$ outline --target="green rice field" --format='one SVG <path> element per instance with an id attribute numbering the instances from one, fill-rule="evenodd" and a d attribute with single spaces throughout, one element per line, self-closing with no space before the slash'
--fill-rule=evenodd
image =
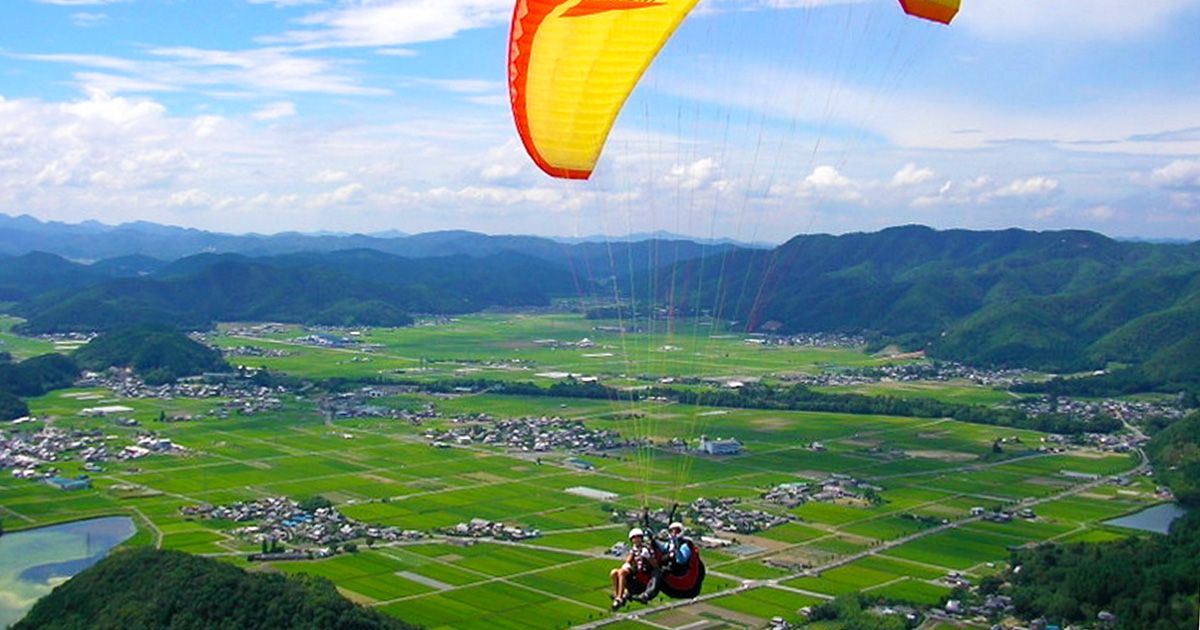
<path id="1" fill-rule="evenodd" d="M 108 514 L 132 514 L 141 529 L 134 541 L 237 561 L 256 547 L 230 533 L 237 524 L 185 518 L 181 507 L 279 496 L 325 495 L 350 519 L 430 533 L 423 541 L 375 545 L 321 560 L 273 563 L 265 569 L 327 577 L 350 599 L 429 628 L 561 628 L 611 618 L 614 628 L 679 627 L 706 620 L 745 626 L 764 625 L 773 615 L 799 621 L 799 610 L 843 593 L 863 591 L 887 601 L 936 606 L 950 591 L 943 579 L 951 570 L 975 575 L 1006 559 L 1010 549 L 1047 540 L 1107 540 L 1122 536 L 1099 522 L 1153 503 L 1152 486 L 1117 494 L 1062 472 L 1113 475 L 1136 467 L 1136 458 L 1082 450 L 1057 454 L 1037 452 L 1042 434 L 939 419 L 717 408 L 644 401 L 531 398 L 486 394 L 437 396 L 396 392 L 377 403 L 412 409 L 430 402 L 443 415 L 417 426 L 399 419 L 355 418 L 325 422 L 313 400 L 286 395 L 281 410 L 222 418 L 211 413 L 222 400 L 120 399 L 105 390 L 60 390 L 29 401 L 33 413 L 60 428 L 99 430 L 116 446 L 132 443 L 138 431 L 152 430 L 186 448 L 183 453 L 104 463 L 90 490 L 68 492 L 6 475 L 0 478 L 0 515 L 7 531 Z M 775 379 L 781 374 L 886 363 L 855 349 L 762 347 L 733 336 L 686 333 L 613 333 L 575 315 L 480 315 L 433 326 L 359 331 L 370 348 L 317 348 L 295 341 L 306 332 L 294 327 L 262 337 L 220 335 L 214 344 L 285 350 L 286 356 L 233 358 L 308 378 L 335 376 L 424 380 L 457 376 L 552 383 L 543 373 L 595 375 L 612 385 L 638 385 L 669 377 Z M 606 552 L 624 537 L 627 525 L 613 520 L 612 510 L 686 503 L 698 498 L 737 497 L 741 509 L 757 509 L 792 518 L 787 524 L 746 536 L 714 531 L 716 537 L 737 538 L 738 547 L 703 551 L 709 571 L 703 594 L 713 597 L 638 620 L 610 615 L 608 571 L 621 561 Z M 451 426 L 452 416 L 478 413 L 499 417 L 556 415 L 653 441 L 653 448 L 584 455 L 592 471 L 566 465 L 567 452 L 527 453 L 485 444 L 432 449 L 424 432 Z M 879 487 L 880 503 L 810 502 L 792 509 L 763 501 L 762 494 L 777 483 L 822 480 L 833 474 L 849 475 Z M 475 517 L 540 529 L 542 536 L 518 543 L 455 544 L 437 532 Z M 743 454 L 717 458 L 663 448 L 673 438 L 694 439 L 702 433 L 741 440 Z M 886 393 L 982 404 L 1000 403 L 995 392 L 956 383 Z M 967 520 L 973 507 L 1016 506 L 1034 504 L 1038 517 L 1001 524 Z M 0 321 L 0 349 L 22 356 L 53 348 L 52 343 L 12 336 L 7 318 Z M 141 427 L 121 427 L 107 419 L 80 417 L 79 410 L 99 404 L 124 404 Z M 612 493 L 617 498 L 604 502 L 566 492 L 579 485 Z M 992 458 L 991 445 L 999 436 L 1022 439 L 1000 459 Z M 160 414 L 194 417 L 186 422 L 158 423 Z M 61 462 L 61 474 L 82 473 L 78 462 Z"/>

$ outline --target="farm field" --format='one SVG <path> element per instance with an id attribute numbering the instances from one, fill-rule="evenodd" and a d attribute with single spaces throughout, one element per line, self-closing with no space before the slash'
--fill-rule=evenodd
<path id="1" fill-rule="evenodd" d="M 29 401 L 31 412 L 58 427 L 101 431 L 116 444 L 130 443 L 140 431 L 152 431 L 187 449 L 179 453 L 104 464 L 88 490 L 66 491 L 8 476 L 0 477 L 0 513 L 7 531 L 114 513 L 132 515 L 141 531 L 133 541 L 239 561 L 258 547 L 232 533 L 239 523 L 185 517 L 180 508 L 206 503 L 220 505 L 275 496 L 325 496 L 352 520 L 427 532 L 424 541 L 379 544 L 320 560 L 271 563 L 258 569 L 326 576 L 349 598 L 429 628 L 558 628 L 612 619 L 615 627 L 651 627 L 608 613 L 608 571 L 620 562 L 607 552 L 629 527 L 611 512 L 686 503 L 699 498 L 737 498 L 737 508 L 761 510 L 792 521 L 754 534 L 711 532 L 738 544 L 703 552 L 709 572 L 701 601 L 648 615 L 653 627 L 679 627 L 716 618 L 733 625 L 763 625 L 774 615 L 797 621 L 799 609 L 859 589 L 898 602 L 935 605 L 951 590 L 942 579 L 952 570 L 976 577 L 1005 560 L 1010 549 L 1044 540 L 1098 540 L 1124 535 L 1099 523 L 1154 503 L 1153 487 L 1137 483 L 1124 493 L 1110 492 L 1103 477 L 1131 471 L 1137 458 L 1083 450 L 1055 454 L 1037 451 L 1044 436 L 1036 432 L 961 423 L 946 419 L 718 408 L 664 402 L 393 392 L 374 403 L 409 409 L 431 404 L 441 416 L 416 423 L 372 416 L 327 420 L 314 400 L 289 394 L 279 410 L 224 418 L 210 414 L 221 399 L 120 398 L 103 389 L 60 390 Z M 483 316 L 407 329 L 360 331 L 373 350 L 318 348 L 293 341 L 304 333 L 295 327 L 263 337 L 217 336 L 215 345 L 283 350 L 289 355 L 230 358 L 303 377 L 438 378 L 459 377 L 553 381 L 535 374 L 561 372 L 603 376 L 605 383 L 637 382 L 632 375 L 772 378 L 777 374 L 885 362 L 852 349 L 764 348 L 732 337 L 601 332 L 578 316 Z M 593 468 L 572 465 L 568 451 L 528 452 L 475 443 L 433 449 L 426 432 L 454 427 L 454 417 L 484 413 L 493 417 L 558 416 L 651 441 L 652 446 L 577 455 Z M 789 509 L 761 497 L 779 483 L 824 481 L 834 474 L 851 476 L 879 488 L 877 502 L 814 502 Z M 476 518 L 539 529 L 541 536 L 516 543 L 481 541 L 469 545 L 442 535 L 442 530 Z M 665 447 L 673 439 L 692 441 L 702 434 L 740 440 L 744 451 L 732 457 L 706 456 Z M 997 524 L 970 518 L 971 509 L 1033 505 L 1038 517 Z M 78 415 L 81 409 L 99 404 L 124 404 L 138 427 Z M 966 392 L 954 383 L 938 397 L 990 404 L 992 391 Z M 548 348 L 533 341 L 550 338 L 576 343 L 587 336 L 597 346 Z M 581 486 L 615 494 L 604 502 L 567 491 Z M 998 437 L 1019 438 L 998 457 L 991 449 Z M 61 462 L 60 475 L 82 474 L 78 462 Z M 194 417 L 191 421 L 159 422 L 162 415 Z"/>
<path id="2" fill-rule="evenodd" d="M 21 360 L 38 355 L 56 351 L 55 344 L 49 341 L 20 336 L 12 333 L 12 328 L 23 320 L 18 318 L 0 315 L 0 352 L 6 352 L 12 355 L 14 360 Z"/>
<path id="3" fill-rule="evenodd" d="M 353 339 L 356 343 L 346 347 L 317 347 L 296 341 L 307 333 L 297 327 L 246 337 L 243 326 L 223 326 L 222 330 L 235 332 L 212 339 L 218 347 L 250 345 L 289 352 L 283 357 L 247 357 L 244 363 L 311 377 L 330 376 L 359 377 L 393 373 L 416 379 L 459 377 L 552 382 L 538 373 L 562 373 L 588 375 L 742 377 L 765 377 L 774 373 L 817 372 L 824 366 L 864 367 L 887 364 L 888 360 L 873 357 L 854 349 L 830 348 L 768 347 L 744 342 L 744 336 L 688 325 L 669 330 L 665 322 L 654 322 L 643 332 L 618 333 L 618 322 L 586 320 L 576 315 L 481 315 L 456 318 L 445 324 L 393 329 L 363 329 Z"/>

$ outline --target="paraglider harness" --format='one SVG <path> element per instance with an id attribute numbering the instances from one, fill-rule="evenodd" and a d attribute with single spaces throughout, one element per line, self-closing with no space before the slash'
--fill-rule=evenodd
<path id="1" fill-rule="evenodd" d="M 699 548 L 692 540 L 685 538 L 679 539 L 679 545 L 691 547 L 688 562 L 682 564 L 676 563 L 674 555 L 677 549 L 671 548 L 664 550 L 659 544 L 650 527 L 648 512 L 644 509 L 642 515 L 643 527 L 647 532 L 642 545 L 648 545 L 653 562 L 634 550 L 633 574 L 627 585 L 630 594 L 634 600 L 645 603 L 655 598 L 660 592 L 672 598 L 681 599 L 690 599 L 699 595 L 707 570 L 700 558 Z M 672 522 L 678 505 L 672 507 L 668 520 Z"/>

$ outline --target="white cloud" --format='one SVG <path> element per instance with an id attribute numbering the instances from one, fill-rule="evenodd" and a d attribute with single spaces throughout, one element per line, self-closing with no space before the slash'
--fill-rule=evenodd
<path id="1" fill-rule="evenodd" d="M 35 0 L 37 3 L 61 6 L 96 6 L 116 4 L 130 1 L 128 0 Z"/>
<path id="2" fill-rule="evenodd" d="M 887 100 L 879 99 L 879 87 L 817 72 L 795 70 L 782 58 L 770 64 L 741 62 L 736 58 L 706 57 L 695 63 L 677 63 L 669 72 L 655 76 L 657 90 L 676 97 L 713 105 L 734 112 L 753 112 L 789 125 L 799 122 L 821 130 L 844 128 L 883 138 L 893 146 L 906 148 L 979 149 L 1010 143 L 1041 144 L 1080 153 L 1114 153 L 1187 156 L 1200 155 L 1200 137 L 1184 137 L 1170 143 L 1156 140 L 1163 130 L 1193 128 L 1200 105 L 1200 93 L 1170 90 L 1117 93 L 1066 107 L 1028 106 L 1015 102 L 978 99 L 963 93 L 940 92 L 932 85 L 916 85 L 889 93 Z M 696 76 L 721 76 L 721 81 L 696 81 Z"/>
<path id="3" fill-rule="evenodd" d="M 193 188 L 171 193 L 167 200 L 168 207 L 189 208 L 199 208 L 211 206 L 214 202 L 214 198 L 209 193 Z"/>
<path id="4" fill-rule="evenodd" d="M 1059 190 L 1059 183 L 1056 179 L 1040 176 L 1036 176 L 1023 179 L 1014 180 L 1005 186 L 980 196 L 980 201 L 984 203 L 999 198 L 1023 198 L 1047 196 Z"/>
<path id="5" fill-rule="evenodd" d="M 709 0 L 700 4 L 698 10 L 706 12 L 735 11 L 768 10 L 811 8 L 867 3 L 874 0 Z"/>
<path id="6" fill-rule="evenodd" d="M 318 173 L 312 177 L 309 181 L 322 184 L 345 182 L 349 177 L 349 173 L 345 171 L 335 170 L 326 170 Z"/>
<path id="7" fill-rule="evenodd" d="M 71 15 L 72 23 L 80 28 L 87 28 L 100 25 L 108 20 L 108 14 L 91 12 L 78 12 Z"/>
<path id="8" fill-rule="evenodd" d="M 325 208 L 333 206 L 338 206 L 362 203 L 366 197 L 366 191 L 363 185 L 359 183 L 351 183 L 342 186 L 333 191 L 318 195 L 309 200 L 307 206 L 315 208 Z"/>
<path id="9" fill-rule="evenodd" d="M 114 97 L 102 92 L 97 91 L 90 94 L 90 98 L 63 104 L 58 106 L 61 111 L 69 116 L 88 121 L 101 121 L 120 127 L 131 126 L 148 119 L 161 117 L 166 111 L 165 107 L 153 101 Z"/>
<path id="10" fill-rule="evenodd" d="M 520 174 L 523 169 L 518 164 L 489 164 L 482 169 L 480 174 L 484 180 L 493 181 L 509 179 Z"/>
<path id="11" fill-rule="evenodd" d="M 305 28 L 292 30 L 280 36 L 264 37 L 261 41 L 272 43 L 289 43 L 311 48 L 338 47 L 392 47 L 448 39 L 465 30 L 505 24 L 511 19 L 513 0 L 391 0 L 343 5 L 335 9 L 316 12 L 298 20 Z"/>
<path id="12" fill-rule="evenodd" d="M 192 133 L 198 138 L 206 138 L 215 134 L 220 127 L 224 125 L 225 119 L 219 116 L 209 115 L 203 115 L 194 119 L 190 125 Z"/>
<path id="13" fill-rule="evenodd" d="M 672 166 L 666 180 L 668 187 L 677 187 L 684 190 L 697 190 L 715 182 L 717 173 L 719 168 L 717 162 L 712 158 L 702 158 L 691 163 Z"/>
<path id="14" fill-rule="evenodd" d="M 257 120 L 274 120 L 287 117 L 295 116 L 297 112 L 294 103 L 289 101 L 280 101 L 278 102 L 270 103 L 251 114 L 251 117 Z"/>
<path id="15" fill-rule="evenodd" d="M 1116 41 L 1148 36 L 1165 27 L 1182 13 L 1196 8 L 1195 0 L 1155 0 L 1134 5 L 1126 0 L 1042 0 L 1035 2 L 1007 0 L 975 0 L 964 3 L 954 27 L 967 29 L 984 38 L 999 40 L 1025 40 L 1034 39 L 1083 42 Z"/>
<path id="16" fill-rule="evenodd" d="M 986 175 L 981 175 L 967 181 L 962 184 L 963 188 L 970 191 L 979 190 L 988 186 L 991 182 L 991 178 Z"/>
<path id="17" fill-rule="evenodd" d="M 300 6 L 320 4 L 323 0 L 246 0 L 251 4 L 261 5 L 268 4 L 276 8 L 287 8 Z"/>
<path id="18" fill-rule="evenodd" d="M 375 54 L 383 56 L 400 57 L 412 57 L 417 55 L 417 51 L 407 48 L 378 48 L 374 50 Z"/>
<path id="19" fill-rule="evenodd" d="M 846 202 L 864 202 L 865 198 L 860 190 L 861 186 L 841 173 L 834 167 L 830 165 L 822 165 L 814 168 L 810 174 L 805 177 L 798 192 L 799 196 L 820 201 L 827 200 Z"/>
<path id="20" fill-rule="evenodd" d="M 1200 160 L 1176 160 L 1165 166 L 1151 172 L 1150 181 L 1156 185 L 1169 188 L 1200 188 Z"/>
<path id="21" fill-rule="evenodd" d="M 1106 221 L 1113 219 L 1117 215 L 1117 211 L 1109 205 L 1098 205 L 1087 209 L 1085 214 L 1095 220 Z"/>
<path id="22" fill-rule="evenodd" d="M 832 166 L 827 165 L 823 165 L 815 168 L 812 173 L 805 178 L 805 183 L 815 189 L 845 188 L 851 185 L 851 181 Z"/>
<path id="23" fill-rule="evenodd" d="M 495 92 L 504 93 L 505 87 L 503 83 L 494 81 L 466 79 L 425 79 L 424 82 L 452 92 L 474 94 L 480 93 Z"/>
<path id="24" fill-rule="evenodd" d="M 367 96 L 390 94 L 388 90 L 362 85 L 348 69 L 346 62 L 333 59 L 317 59 L 284 48 L 265 48 L 237 51 L 216 50 L 187 47 L 162 47 L 146 50 L 154 59 L 138 60 L 102 55 L 64 54 L 9 54 L 14 58 L 75 66 L 74 80 L 86 91 L 96 89 L 109 92 L 195 91 L 219 94 L 232 90 L 255 94 L 304 93 Z M 84 70 L 87 68 L 104 70 L 100 73 Z"/>
<path id="25" fill-rule="evenodd" d="M 918 168 L 916 164 L 910 162 L 894 175 L 890 184 L 895 187 L 910 186 L 926 182 L 930 180 L 935 176 L 935 172 L 930 168 L 926 167 L 922 168 Z"/>

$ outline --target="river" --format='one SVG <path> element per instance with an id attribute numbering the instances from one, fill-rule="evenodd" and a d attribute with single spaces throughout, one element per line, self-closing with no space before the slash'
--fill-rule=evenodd
<path id="1" fill-rule="evenodd" d="M 132 519 L 125 517 L 107 517 L 3 534 L 0 538 L 0 628 L 4 628 L 22 618 L 39 598 L 49 593 L 55 586 L 99 561 L 114 547 L 133 536 L 136 530 Z"/>

